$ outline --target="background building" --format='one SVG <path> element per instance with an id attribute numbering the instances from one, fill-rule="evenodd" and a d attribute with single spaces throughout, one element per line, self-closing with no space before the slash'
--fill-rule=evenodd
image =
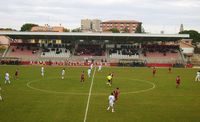
<path id="1" fill-rule="evenodd" d="M 31 31 L 34 32 L 65 32 L 65 28 L 60 25 L 61 26 L 52 26 L 52 27 L 47 24 L 44 25 L 46 26 L 36 26 L 32 27 Z"/>
<path id="2" fill-rule="evenodd" d="M 98 32 L 102 29 L 100 29 L 101 20 L 97 19 L 92 19 L 94 20 L 88 19 L 82 19 L 81 22 L 81 30 L 84 32 L 90 31 L 94 32 Z"/>
<path id="3" fill-rule="evenodd" d="M 101 31 L 100 24 L 101 26 L 101 20 L 95 19 L 93 19 L 92 22 L 92 30 L 96 32 L 97 30 L 97 32 Z"/>
<path id="4" fill-rule="evenodd" d="M 184 31 L 184 27 L 182 23 L 180 26 L 180 32 L 183 32 Z"/>
<path id="5" fill-rule="evenodd" d="M 133 33 L 137 32 L 137 29 L 141 31 L 142 28 L 141 27 L 142 23 L 134 20 L 109 20 L 111 21 L 106 21 L 101 23 L 101 27 L 103 32 L 108 31 L 111 29 L 115 28 L 119 30 L 121 32 L 126 32 L 130 33 L 134 32 Z"/>

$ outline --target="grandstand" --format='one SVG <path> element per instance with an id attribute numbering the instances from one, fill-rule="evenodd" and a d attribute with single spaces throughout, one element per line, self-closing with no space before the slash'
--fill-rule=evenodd
<path id="1" fill-rule="evenodd" d="M 60 61 L 62 65 L 69 64 L 82 65 L 88 62 L 96 61 L 96 63 L 103 62 L 110 65 L 117 65 L 123 61 L 127 62 L 126 59 L 130 63 L 134 63 L 139 60 L 145 64 L 168 64 L 165 66 L 171 66 L 174 64 L 185 64 L 184 58 L 179 46 L 177 43 L 174 43 L 170 45 L 165 44 L 165 42 L 173 42 L 177 42 L 183 39 L 188 39 L 190 35 L 184 34 L 171 34 L 173 35 L 165 34 L 128 34 L 120 33 L 116 34 L 112 33 L 69 33 L 47 32 L 0 32 L 0 36 L 5 36 L 9 37 L 10 43 L 9 48 L 4 57 L 15 58 L 20 58 L 26 64 L 30 64 L 34 62 L 42 62 L 49 63 L 49 61 L 54 64 L 59 64 Z M 15 41 L 20 40 L 22 41 Z"/>

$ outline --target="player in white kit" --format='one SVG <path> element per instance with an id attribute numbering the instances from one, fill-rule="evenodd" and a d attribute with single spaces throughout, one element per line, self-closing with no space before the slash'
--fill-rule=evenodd
<path id="1" fill-rule="evenodd" d="M 98 71 L 101 71 L 102 67 L 102 63 L 100 63 L 98 67 Z"/>
<path id="2" fill-rule="evenodd" d="M 109 94 L 108 101 L 109 99 L 109 105 L 107 109 L 108 110 L 110 110 L 111 107 L 112 112 L 116 112 L 114 110 L 114 106 L 115 98 L 112 92 L 110 96 Z"/>
<path id="3" fill-rule="evenodd" d="M 91 68 L 88 68 L 88 76 L 90 79 L 91 75 Z"/>
<path id="4" fill-rule="evenodd" d="M 90 64 L 90 68 L 92 71 L 93 67 L 93 63 Z"/>
<path id="5" fill-rule="evenodd" d="M 41 70 L 41 76 L 44 76 L 44 67 L 42 65 Z"/>
<path id="6" fill-rule="evenodd" d="M 3 99 L 1 95 L 1 90 L 2 90 L 0 85 L 0 101 L 3 101 Z"/>
<path id="7" fill-rule="evenodd" d="M 195 81 L 200 81 L 200 71 L 198 71 L 196 76 Z"/>
<path id="8" fill-rule="evenodd" d="M 61 78 L 64 79 L 65 72 L 65 68 L 63 68 L 61 74 Z"/>
<path id="9" fill-rule="evenodd" d="M 5 74 L 5 84 L 9 83 L 10 85 L 9 73 L 7 71 Z"/>

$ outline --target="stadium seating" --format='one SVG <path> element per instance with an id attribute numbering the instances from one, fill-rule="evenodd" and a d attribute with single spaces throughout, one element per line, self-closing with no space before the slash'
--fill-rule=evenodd
<path id="1" fill-rule="evenodd" d="M 39 48 L 37 48 L 37 46 L 32 45 L 16 44 L 11 44 L 11 46 L 9 48 L 8 53 L 7 51 L 6 57 L 15 57 L 19 58 L 26 59 L 30 60 L 35 59 L 38 57 L 39 52 Z"/>
<path id="2" fill-rule="evenodd" d="M 71 51 L 65 48 L 44 48 L 41 54 L 41 57 L 45 57 L 60 58 L 69 58 L 71 54 L 70 52 Z"/>
<path id="3" fill-rule="evenodd" d="M 139 48 L 138 46 L 128 45 L 119 45 L 121 46 L 109 49 L 109 54 L 110 58 L 123 59 L 138 59 L 139 57 Z"/>
<path id="4" fill-rule="evenodd" d="M 104 56 L 105 54 L 105 50 L 102 46 L 101 48 L 101 45 L 97 45 L 85 44 L 79 44 L 75 50 L 75 51 L 74 55 L 81 56 Z"/>
<path id="5" fill-rule="evenodd" d="M 181 62 L 183 60 L 180 53 L 182 53 L 179 50 L 179 46 L 175 45 L 163 45 L 153 44 L 149 44 L 147 45 L 142 45 L 142 52 L 141 57 L 149 63 L 172 63 Z"/>

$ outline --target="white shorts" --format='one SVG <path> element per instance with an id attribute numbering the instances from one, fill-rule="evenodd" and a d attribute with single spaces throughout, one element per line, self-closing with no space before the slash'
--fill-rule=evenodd
<path id="1" fill-rule="evenodd" d="M 9 81 L 9 77 L 5 77 L 5 80 L 8 81 Z"/>
<path id="2" fill-rule="evenodd" d="M 114 106 L 114 102 L 109 102 L 109 106 L 113 107 Z"/>

